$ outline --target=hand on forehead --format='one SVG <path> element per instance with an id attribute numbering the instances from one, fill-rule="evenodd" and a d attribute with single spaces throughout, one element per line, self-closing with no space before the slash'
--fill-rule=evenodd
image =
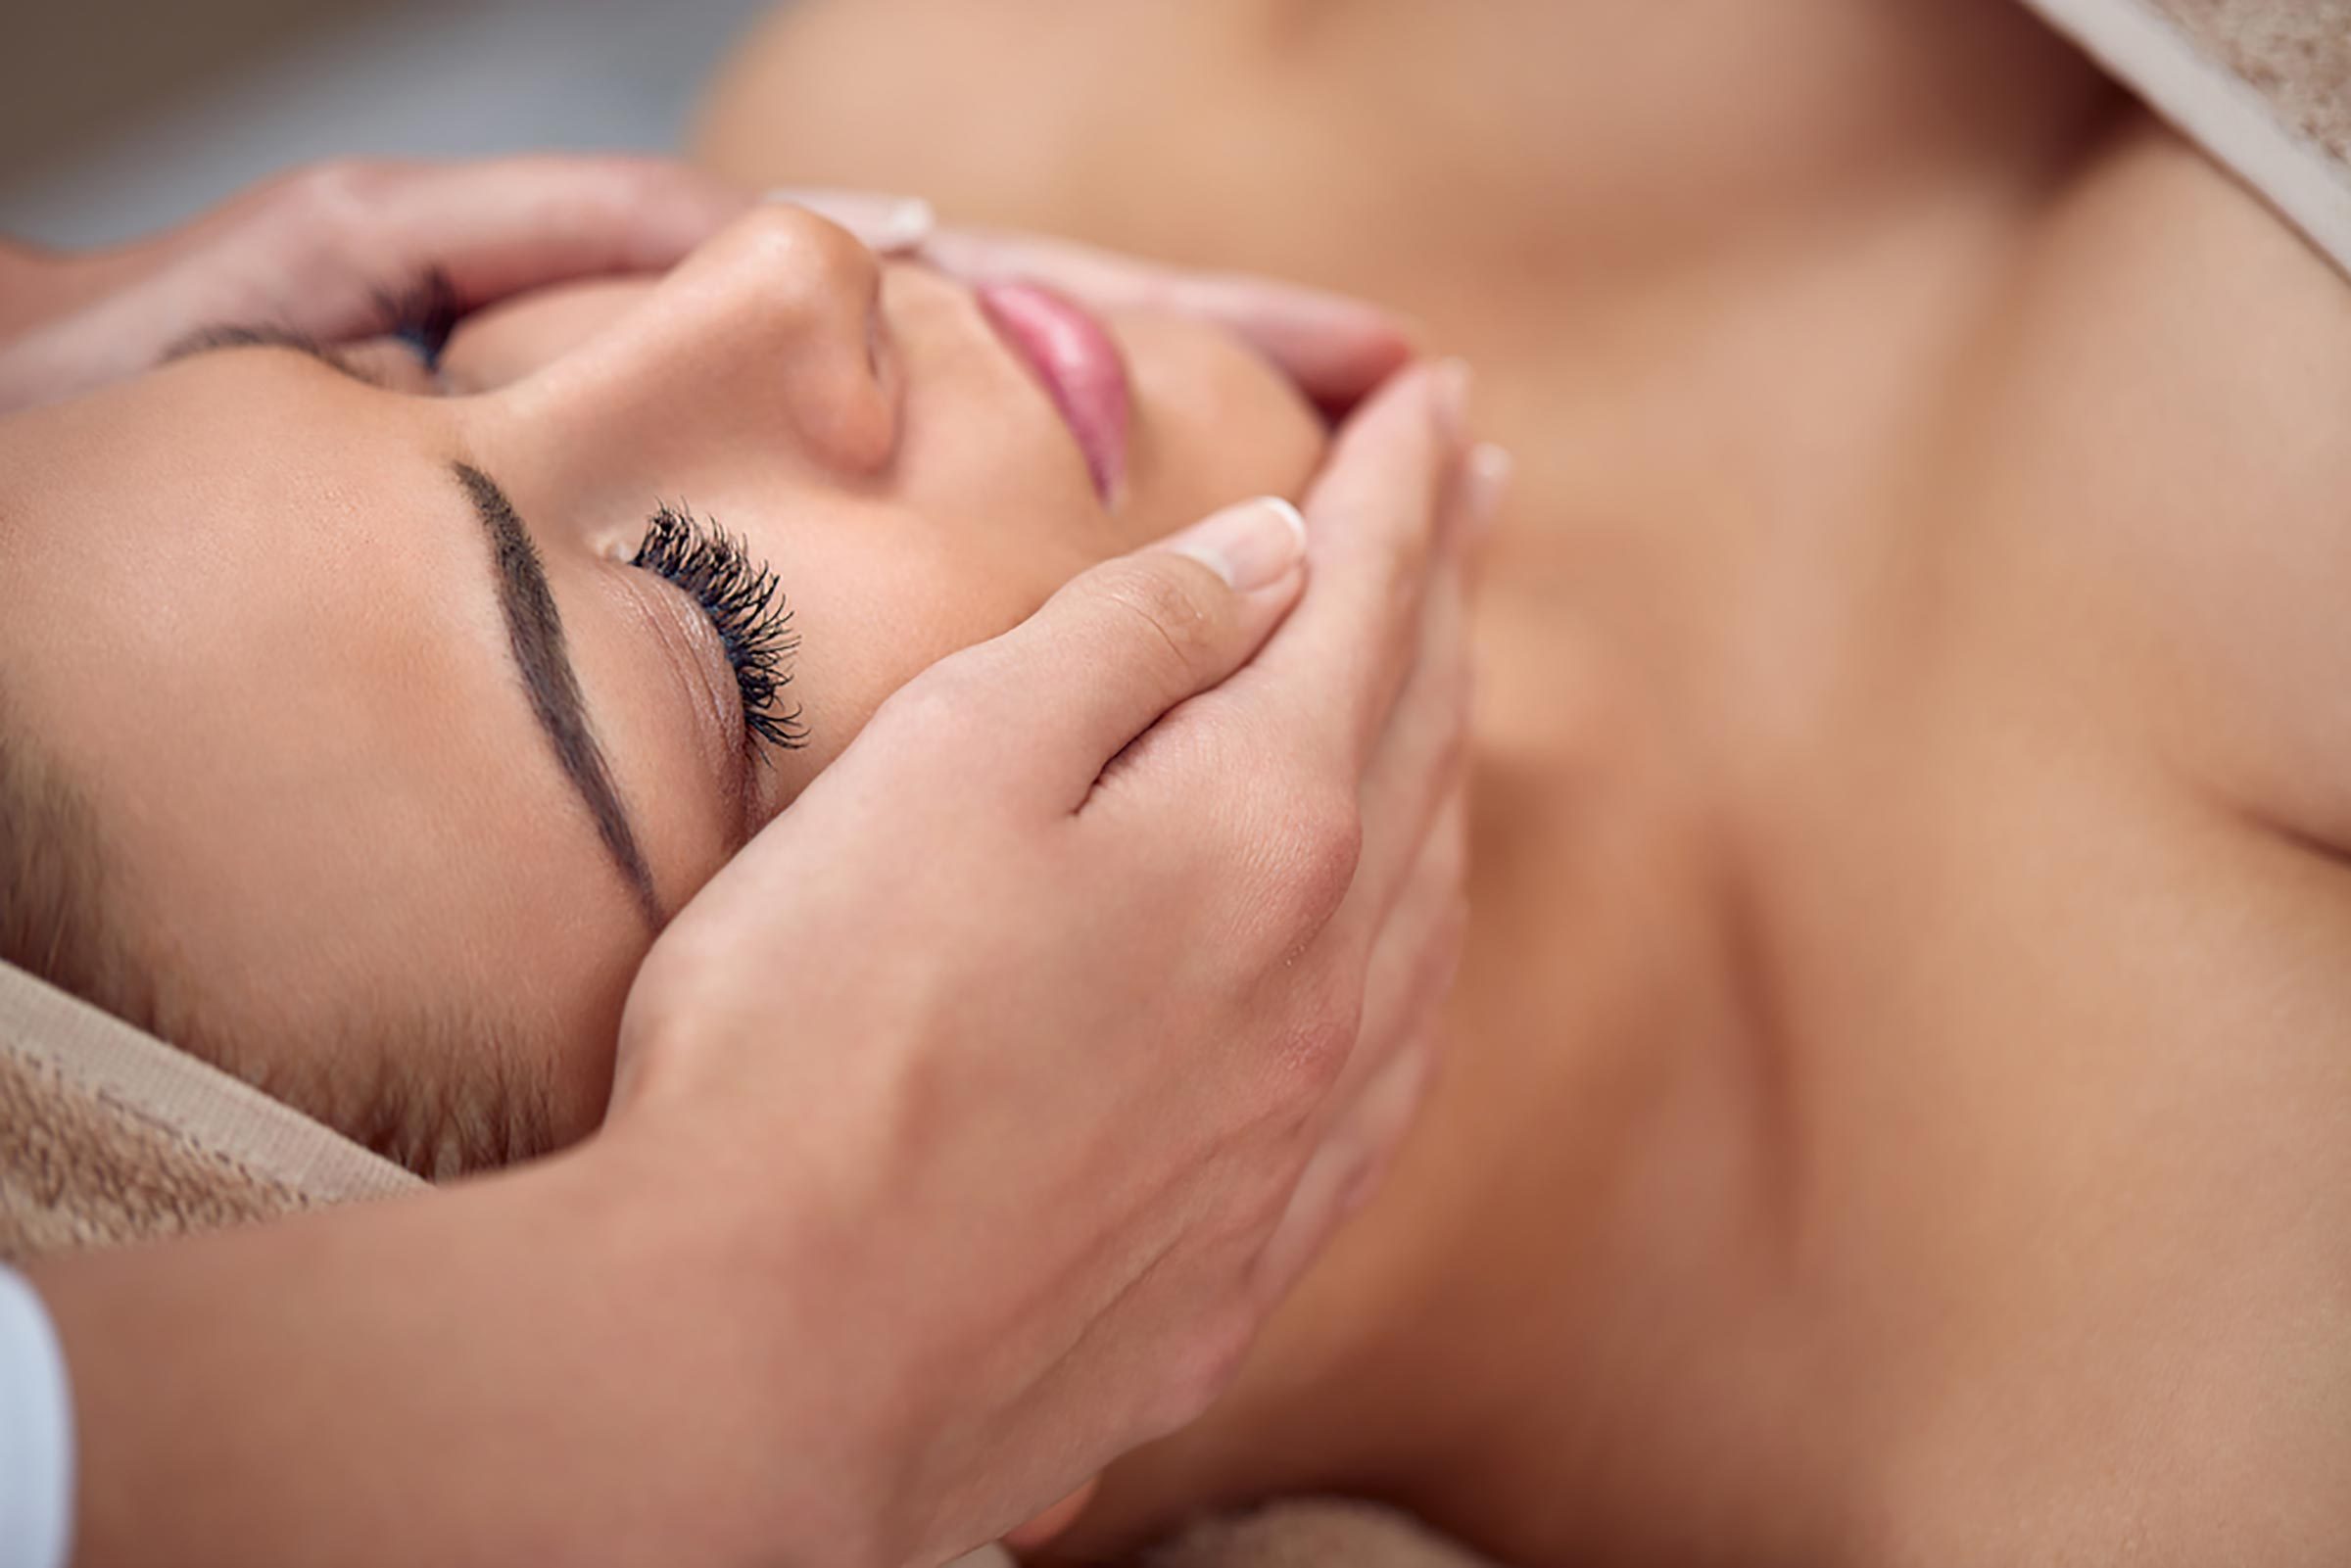
<path id="1" fill-rule="evenodd" d="M 25 257 L 11 261 L 11 294 L 28 305 L 7 323 L 14 335 L 0 347 L 0 411 L 59 400 L 146 368 L 185 336 L 222 322 L 267 322 L 331 343 L 382 332 L 388 305 L 429 272 L 445 277 L 461 310 L 563 281 L 662 271 L 742 213 L 751 197 L 683 166 L 644 159 L 535 157 L 449 165 L 347 162 L 305 168 L 243 194 L 179 228 L 137 245 L 89 257 Z M 1015 274 L 1061 289 L 1100 309 L 1161 308 L 1209 319 L 1249 340 L 1327 408 L 1351 405 L 1406 357 L 1408 344 L 1396 324 L 1370 308 L 1284 285 L 1156 268 L 1071 246 L 1011 236 L 931 229 L 922 204 L 856 192 L 778 193 L 825 214 L 881 248 L 920 247 L 942 267 L 972 280 Z"/>

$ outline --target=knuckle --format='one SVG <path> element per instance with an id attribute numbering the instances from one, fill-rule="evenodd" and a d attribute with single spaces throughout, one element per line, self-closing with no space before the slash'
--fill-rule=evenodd
<path id="1" fill-rule="evenodd" d="M 866 727 L 879 742 L 903 740 L 926 746 L 963 736 L 982 722 L 978 717 L 988 693 L 984 674 L 973 668 L 971 659 L 946 660 L 891 692 L 879 706 Z"/>
<path id="2" fill-rule="evenodd" d="M 1361 809 L 1352 791 L 1326 790 L 1301 796 L 1287 814 L 1284 853 L 1279 871 L 1283 895 L 1276 905 L 1279 918 L 1302 941 L 1319 931 L 1336 913 L 1354 879 L 1363 849 L 1364 830 Z"/>
<path id="3" fill-rule="evenodd" d="M 1286 1091 L 1297 1114 L 1308 1115 L 1319 1109 L 1344 1072 L 1362 1030 L 1362 986 L 1333 987 L 1292 1032 L 1282 1058 Z"/>
<path id="4" fill-rule="evenodd" d="M 1196 681 L 1211 666 L 1225 619 L 1221 596 L 1206 592 L 1206 571 L 1171 571 L 1169 561 L 1134 559 L 1113 562 L 1099 571 L 1092 587 L 1095 598 L 1109 616 L 1134 631 L 1142 644 L 1154 650 L 1147 657 L 1163 658 L 1173 679 L 1183 682 Z"/>
<path id="5" fill-rule="evenodd" d="M 1271 1052 L 1255 1110 L 1261 1127 L 1281 1143 L 1307 1133 L 1346 1070 L 1365 1029 L 1368 972 L 1362 965 L 1350 962 L 1320 962 L 1294 968 L 1290 998 L 1271 1041 Z"/>

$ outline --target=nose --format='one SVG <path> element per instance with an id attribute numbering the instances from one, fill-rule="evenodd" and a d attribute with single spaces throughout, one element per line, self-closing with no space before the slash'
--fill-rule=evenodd
<path id="1" fill-rule="evenodd" d="M 674 494 L 731 466 L 771 475 L 780 460 L 844 479 L 870 474 L 888 462 L 897 439 L 896 362 L 881 309 L 882 267 L 873 253 L 848 232 L 801 209 L 769 205 L 748 212 L 700 247 L 624 316 L 495 396 L 505 449 L 528 451 L 527 466 L 545 475 Z"/>

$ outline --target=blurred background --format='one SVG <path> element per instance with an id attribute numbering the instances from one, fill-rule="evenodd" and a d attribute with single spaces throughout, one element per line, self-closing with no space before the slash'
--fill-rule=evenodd
<path id="1" fill-rule="evenodd" d="M 710 66 L 773 0 L 85 0 L 54 7 L 0 0 L 0 233 L 64 247 L 109 243 L 173 221 L 286 165 L 344 154 L 458 156 L 528 148 L 674 150 Z"/>

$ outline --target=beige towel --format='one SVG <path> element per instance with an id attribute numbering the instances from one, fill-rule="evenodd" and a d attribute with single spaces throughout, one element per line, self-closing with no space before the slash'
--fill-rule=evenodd
<path id="1" fill-rule="evenodd" d="M 0 964 L 0 1259 L 218 1227 L 322 1205 L 416 1189 L 418 1178 L 250 1087 L 11 966 Z"/>

